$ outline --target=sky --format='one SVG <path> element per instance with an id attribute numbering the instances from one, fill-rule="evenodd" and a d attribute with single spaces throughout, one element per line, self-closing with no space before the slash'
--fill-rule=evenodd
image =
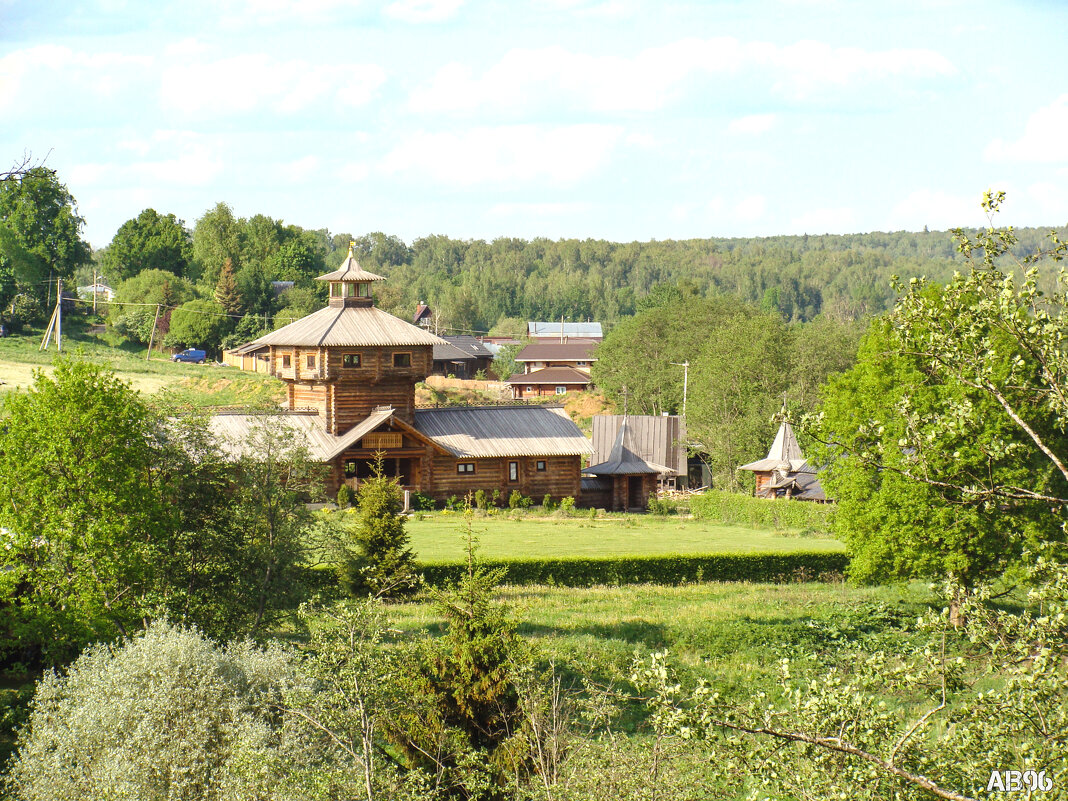
<path id="1" fill-rule="evenodd" d="M 147 208 L 176 215 L 189 225 L 222 200 L 239 216 L 263 214 L 306 228 L 361 234 L 379 230 L 410 241 L 435 233 L 460 238 L 531 237 L 633 240 L 942 229 L 985 224 L 979 202 L 988 187 L 1009 193 L 998 224 L 1060 227 L 1068 223 L 1068 61 L 1063 44 L 1068 4 L 1059 0 L 870 0 L 709 0 L 702 2 L 599 0 L 0 0 L 0 163 L 43 158 L 76 197 L 89 243 L 103 248 L 121 224 Z"/>

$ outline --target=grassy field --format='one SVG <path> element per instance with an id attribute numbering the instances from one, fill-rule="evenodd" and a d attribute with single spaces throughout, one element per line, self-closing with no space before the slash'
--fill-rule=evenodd
<path id="1" fill-rule="evenodd" d="M 725 686 L 743 687 L 757 678 L 770 679 L 779 660 L 806 650 L 821 650 L 884 635 L 917 618 L 933 600 L 927 585 L 918 582 L 905 586 L 855 588 L 845 584 L 806 583 L 785 585 L 708 583 L 669 587 L 650 585 L 587 588 L 503 587 L 498 597 L 511 607 L 521 633 L 541 650 L 543 659 L 584 667 L 604 679 L 624 673 L 632 658 L 667 648 L 682 665 Z M 407 633 L 441 634 L 443 622 L 429 603 L 392 604 L 388 610 L 392 625 Z"/>
<path id="2" fill-rule="evenodd" d="M 145 360 L 146 348 L 129 344 L 114 344 L 103 336 L 88 333 L 84 320 L 74 317 L 66 327 L 63 339 L 64 352 L 83 354 L 92 361 L 110 366 L 118 377 L 143 394 L 164 396 L 178 403 L 202 407 L 237 405 L 278 404 L 284 397 L 282 383 L 263 374 L 244 373 L 234 368 L 171 362 L 168 355 L 153 352 L 151 359 Z M 32 383 L 34 371 L 40 368 L 49 374 L 56 351 L 54 342 L 47 351 L 39 350 L 43 331 L 34 331 L 0 340 L 0 393 L 27 386 Z"/>
<path id="3" fill-rule="evenodd" d="M 519 519 L 502 516 L 474 518 L 474 526 L 480 545 L 479 553 L 485 558 L 681 554 L 744 552 L 841 551 L 844 547 L 840 542 L 827 538 L 793 536 L 768 530 L 723 525 L 688 518 L 627 515 L 608 515 L 592 520 L 584 517 L 564 518 L 529 514 Z M 419 559 L 427 561 L 460 560 L 464 553 L 464 539 L 460 532 L 463 522 L 462 516 L 443 512 L 415 516 L 407 525 L 413 548 Z"/>

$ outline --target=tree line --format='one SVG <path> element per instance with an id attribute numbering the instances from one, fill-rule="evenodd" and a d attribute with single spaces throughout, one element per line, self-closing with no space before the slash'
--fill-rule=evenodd
<path id="1" fill-rule="evenodd" d="M 156 330 L 170 345 L 218 347 L 249 339 L 320 307 L 325 295 L 313 278 L 339 265 L 351 241 L 362 265 L 391 279 L 376 288 L 378 305 L 402 318 L 410 317 L 419 301 L 430 303 L 443 327 L 454 332 L 513 333 L 528 320 L 595 319 L 610 327 L 656 304 L 658 288 L 678 286 L 700 297 L 730 295 L 790 322 L 809 322 L 822 314 L 846 322 L 888 310 L 898 296 L 889 283 L 892 275 L 947 281 L 962 262 L 949 232 L 911 232 L 675 240 L 621 243 L 603 241 L 499 238 L 489 242 L 430 235 L 407 242 L 379 231 L 362 235 L 305 229 L 259 213 L 242 219 L 224 202 L 208 210 L 189 227 L 174 215 L 148 208 L 121 226 L 108 246 L 92 254 L 80 236 L 82 221 L 73 197 L 52 171 L 37 167 L 0 182 L 0 308 L 7 324 L 39 321 L 51 291 L 48 280 L 60 277 L 88 284 L 100 273 L 119 294 L 108 319 L 123 336 L 147 343 L 158 303 L 163 315 Z M 1044 230 L 1020 229 L 1013 255 L 1021 258 L 1040 249 Z M 186 312 L 172 321 L 170 312 L 184 306 Z M 293 282 L 285 290 L 277 282 Z"/>

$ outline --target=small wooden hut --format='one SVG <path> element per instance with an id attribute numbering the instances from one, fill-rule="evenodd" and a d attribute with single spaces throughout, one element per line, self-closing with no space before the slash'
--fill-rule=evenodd
<path id="1" fill-rule="evenodd" d="M 803 456 L 791 425 L 785 419 L 781 424 L 771 448 L 765 458 L 742 466 L 737 469 L 754 472 L 756 481 L 755 496 L 770 499 L 781 498 L 824 502 L 828 501 L 814 469 Z"/>

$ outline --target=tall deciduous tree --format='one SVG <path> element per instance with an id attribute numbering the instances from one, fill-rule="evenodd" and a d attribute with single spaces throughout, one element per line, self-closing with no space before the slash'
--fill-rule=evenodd
<path id="1" fill-rule="evenodd" d="M 234 217 L 232 210 L 227 204 L 220 202 L 197 220 L 193 235 L 193 249 L 194 257 L 200 271 L 201 279 L 210 292 L 216 284 L 225 262 L 228 258 L 235 269 L 240 269 L 243 250 L 244 231 L 240 221 Z"/>
<path id="2" fill-rule="evenodd" d="M 184 221 L 177 219 L 174 214 L 162 215 L 150 208 L 143 210 L 137 217 L 123 223 L 101 256 L 101 267 L 105 276 L 113 285 L 149 269 L 164 270 L 183 277 L 188 276 L 193 258 L 193 246 L 191 234 L 184 228 Z"/>
<path id="3" fill-rule="evenodd" d="M 63 278 L 72 276 L 77 266 L 90 262 L 91 252 L 88 244 L 81 239 L 83 219 L 78 215 L 76 201 L 51 170 L 41 167 L 32 167 L 15 179 L 0 181 L 0 270 L 10 271 L 26 290 L 43 295 L 46 289 L 35 284 L 50 273 Z M 4 279 L 0 272 L 0 294 Z"/>
<path id="4" fill-rule="evenodd" d="M 171 314 L 169 331 L 166 340 L 169 346 L 178 347 L 196 347 L 214 351 L 219 350 L 222 341 L 236 323 L 235 318 L 231 317 L 219 303 L 209 300 L 193 300 L 179 306 Z"/>
<path id="5" fill-rule="evenodd" d="M 151 414 L 138 397 L 104 367 L 84 361 L 64 358 L 57 360 L 53 377 L 38 373 L 30 390 L 9 395 L 4 401 L 4 435 L 0 451 L 0 523 L 7 539 L 0 554 L 0 602 L 5 608 L 5 650 L 26 651 L 30 659 L 43 657 L 31 650 L 44 647 L 46 662 L 66 657 L 83 642 L 129 631 L 145 611 L 153 567 L 161 555 L 158 535 L 166 514 L 152 481 L 157 441 Z"/>
<path id="6" fill-rule="evenodd" d="M 756 314 L 736 316 L 715 328 L 703 343 L 692 367 L 687 419 L 687 434 L 707 456 L 716 487 L 740 489 L 736 467 L 760 457 L 766 450 L 772 428 L 771 422 L 791 384 L 792 338 L 778 315 Z"/>
<path id="7" fill-rule="evenodd" d="M 827 484 L 832 494 L 840 494 L 841 529 L 860 561 L 862 579 L 953 573 L 968 584 L 1001 571 L 1027 549 L 1064 541 L 1064 505 L 1068 500 L 1068 352 L 1068 303 L 1063 292 L 1047 296 L 1040 289 L 1039 265 L 1044 259 L 1061 260 L 1068 248 L 1054 236 L 1051 249 L 1020 262 L 1022 277 L 1002 271 L 1000 263 L 1016 242 L 1012 231 L 991 228 L 973 240 L 958 230 L 958 242 L 971 268 L 942 287 L 913 279 L 890 316 L 870 336 L 857 367 L 831 384 L 822 416 L 806 427 L 827 446 L 824 457 L 832 461 Z M 987 193 L 983 207 L 993 216 L 1003 195 Z M 903 520 L 912 520 L 906 533 L 901 531 Z M 1059 282 L 1068 282 L 1062 269 Z"/>

